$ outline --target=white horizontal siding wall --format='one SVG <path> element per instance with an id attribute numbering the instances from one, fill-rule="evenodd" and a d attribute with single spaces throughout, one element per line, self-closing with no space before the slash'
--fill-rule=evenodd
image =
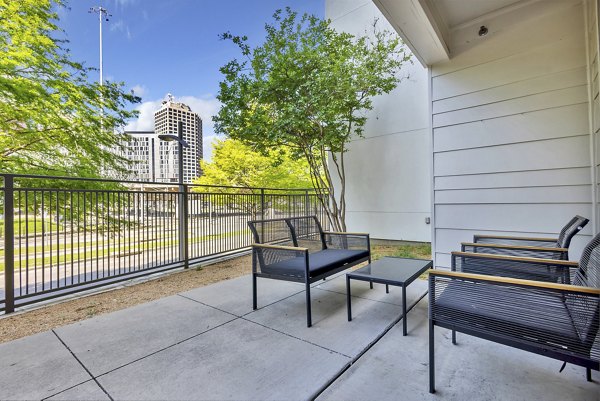
<path id="1" fill-rule="evenodd" d="M 431 216 L 431 150 L 428 120 L 429 116 L 427 94 L 428 71 L 415 61 L 414 65 L 407 65 L 400 74 L 407 78 L 391 93 L 374 99 L 373 108 L 366 125 L 364 138 L 357 139 L 352 142 L 346 155 L 347 189 L 347 226 L 350 231 L 367 231 L 374 238 L 429 242 L 431 238 L 431 226 L 426 224 L 425 219 Z M 325 0 L 325 17 L 331 19 L 334 29 L 362 36 L 372 28 L 373 20 L 378 19 L 378 28 L 394 31 L 371 0 Z"/>
<path id="2" fill-rule="evenodd" d="M 592 152 L 592 156 L 595 170 L 594 175 L 595 182 L 596 222 L 596 230 L 600 230 L 600 129 L 600 90 L 599 67 L 599 56 L 600 52 L 599 47 L 599 25 L 598 12 L 600 0 L 586 0 L 586 14 L 588 70 L 590 109 L 590 124 L 592 128 L 591 146 Z"/>
<path id="3" fill-rule="evenodd" d="M 435 237 L 436 266 L 444 267 L 450 266 L 450 252 L 460 249 L 460 241 L 470 241 L 476 233 L 486 234 L 556 236 L 563 225 L 576 214 L 592 218 L 592 194 L 587 55 L 583 2 L 566 0 L 558 2 L 530 2 L 517 10 L 450 31 L 452 60 L 431 67 L 433 146 Z M 576 259 L 592 233 L 591 224 L 573 240 L 571 258 Z M 486 37 L 477 36 L 480 25 L 486 25 L 490 31 Z"/>

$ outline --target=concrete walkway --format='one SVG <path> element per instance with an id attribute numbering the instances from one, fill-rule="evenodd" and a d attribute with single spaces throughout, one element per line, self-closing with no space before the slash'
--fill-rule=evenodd
<path id="1" fill-rule="evenodd" d="M 370 291 L 368 283 L 353 281 L 353 322 L 347 322 L 344 274 L 315 285 L 313 291 L 313 328 L 306 327 L 303 285 L 271 280 L 259 280 L 259 311 L 251 310 L 251 281 L 249 276 L 233 279 L 0 345 L 0 399 L 110 400 L 232 400 L 305 399 L 342 400 L 348 399 L 407 400 L 483 400 L 553 399 L 562 400 L 598 400 L 598 372 L 594 372 L 595 383 L 586 383 L 584 369 L 570 366 L 562 373 L 558 374 L 559 362 L 459 334 L 459 345 L 452 347 L 446 330 L 436 330 L 438 394 L 432 396 L 427 393 L 427 302 L 425 297 L 408 315 L 409 335 L 403 338 L 400 325 L 392 326 L 401 314 L 401 290 L 392 286 L 388 295 L 382 285 Z M 426 292 L 426 281 L 418 280 L 408 287 L 407 301 L 410 306 Z M 390 331 L 371 347 L 378 337 L 391 327 Z"/>

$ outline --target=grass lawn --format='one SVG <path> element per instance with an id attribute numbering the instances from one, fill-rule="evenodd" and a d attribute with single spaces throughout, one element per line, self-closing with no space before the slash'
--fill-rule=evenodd
<path id="1" fill-rule="evenodd" d="M 30 268 L 41 267 L 50 267 L 51 264 L 55 266 L 60 262 L 61 265 L 82 260 L 95 260 L 99 258 L 110 257 L 118 258 L 120 254 L 136 254 L 147 251 L 175 246 L 179 241 L 175 239 L 138 243 L 134 243 L 124 238 L 114 238 L 109 241 L 104 240 L 96 242 L 88 242 L 84 248 L 81 242 L 74 242 L 73 245 L 69 244 L 46 244 L 44 248 L 39 243 L 37 246 L 23 247 L 23 254 L 19 254 L 20 249 L 15 249 L 15 269 L 18 269 L 20 256 L 30 255 L 28 262 Z M 245 234 L 246 230 L 239 230 L 230 232 L 193 237 L 189 239 L 189 244 L 195 244 L 201 242 L 212 240 L 223 239 Z M 65 250 L 69 252 L 63 255 L 41 256 L 35 254 L 43 250 L 47 253 L 52 253 Z M 5 265 L 4 260 L 0 259 L 0 272 L 4 271 Z M 4 250 L 0 250 L 0 258 L 4 257 Z M 21 261 L 23 269 L 25 265 L 25 261 Z M 109 244 L 112 246 L 105 248 L 103 247 Z"/>
<path id="2" fill-rule="evenodd" d="M 385 257 L 395 257 L 421 259 L 431 259 L 431 244 L 406 244 L 404 245 L 376 245 L 372 246 L 372 259 L 375 260 Z M 421 279 L 427 279 L 428 275 L 428 271 L 420 276 Z"/>
<path id="3" fill-rule="evenodd" d="M 431 259 L 431 244 L 406 244 L 404 245 L 376 245 L 372 246 L 372 259 L 376 260 L 386 256 L 393 257 L 424 259 Z"/>
<path id="4" fill-rule="evenodd" d="M 57 230 L 58 225 L 55 223 L 46 222 L 44 226 L 42 220 L 34 221 L 31 218 L 27 223 L 24 219 L 20 221 L 15 217 L 14 228 L 14 235 L 17 236 L 20 234 L 24 236 L 27 232 L 29 235 L 40 234 L 43 232 L 49 233 Z M 4 221 L 0 221 L 0 232 L 3 237 L 4 231 Z"/>

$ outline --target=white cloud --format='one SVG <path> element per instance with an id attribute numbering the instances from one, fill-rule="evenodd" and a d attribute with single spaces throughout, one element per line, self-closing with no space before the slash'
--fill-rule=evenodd
<path id="1" fill-rule="evenodd" d="M 137 0 L 114 0 L 116 6 L 122 8 L 124 8 L 130 5 L 133 5 L 137 3 L 139 1 Z"/>
<path id="2" fill-rule="evenodd" d="M 131 40 L 132 36 L 129 26 L 121 19 L 120 19 L 115 22 L 111 24 L 109 28 L 111 32 L 124 32 L 128 40 Z"/>
<path id="3" fill-rule="evenodd" d="M 137 84 L 131 88 L 132 92 L 137 96 L 142 97 L 148 93 L 148 88 L 144 85 Z"/>
<path id="4" fill-rule="evenodd" d="M 109 28 L 111 32 L 118 31 L 123 31 L 125 25 L 123 20 L 121 19 L 112 23 Z"/>
<path id="5" fill-rule="evenodd" d="M 175 102 L 181 102 L 190 106 L 191 110 L 199 114 L 202 120 L 203 132 L 203 143 L 204 159 L 210 160 L 212 152 L 212 142 L 217 136 L 214 131 L 212 116 L 216 115 L 220 107 L 219 101 L 214 97 L 210 95 L 200 97 L 190 96 L 175 97 Z M 161 108 L 163 99 L 161 99 L 142 102 L 136 109 L 140 112 L 138 119 L 130 122 L 125 128 L 128 131 L 150 131 L 154 130 L 154 112 Z M 138 85 L 132 89 L 135 91 Z M 148 90 L 142 86 L 143 90 Z"/>
<path id="6" fill-rule="evenodd" d="M 212 159 L 212 154 L 214 146 L 214 142 L 218 139 L 222 139 L 224 138 L 220 135 L 210 135 L 208 136 L 204 135 L 203 138 L 203 159 L 209 163 Z"/>
<path id="7" fill-rule="evenodd" d="M 139 115 L 137 120 L 132 121 L 126 125 L 125 129 L 129 131 L 152 131 L 154 128 L 154 112 L 161 107 L 162 98 L 161 100 L 149 101 L 143 102 L 135 108 L 139 111 Z"/>

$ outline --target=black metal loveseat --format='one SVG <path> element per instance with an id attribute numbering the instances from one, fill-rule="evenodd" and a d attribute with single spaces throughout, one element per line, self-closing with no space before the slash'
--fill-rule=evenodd
<path id="1" fill-rule="evenodd" d="M 304 283 L 306 291 L 307 326 L 311 328 L 312 322 L 310 292 L 310 284 L 328 277 L 334 274 L 366 261 L 370 261 L 370 238 L 368 233 L 324 232 L 316 216 L 304 216 L 300 217 L 250 221 L 248 223 L 253 235 L 252 256 L 253 309 L 257 309 L 257 277 Z"/>
<path id="2" fill-rule="evenodd" d="M 472 270 L 474 260 L 465 260 L 471 258 L 484 258 L 485 255 L 454 253 L 453 258 L 453 268 L 459 271 L 431 271 L 429 277 L 429 348 L 430 392 L 435 392 L 434 371 L 434 326 L 444 327 L 453 331 L 452 339 L 455 344 L 455 330 L 460 332 L 585 367 L 587 371 L 587 378 L 591 381 L 591 369 L 600 370 L 599 322 L 600 316 L 600 234 L 597 234 L 586 247 L 578 264 L 573 266 L 574 262 L 529 259 L 523 262 L 523 270 L 528 272 L 535 263 L 550 265 L 554 263 L 570 269 L 570 284 L 546 281 L 526 280 L 516 277 L 506 277 L 516 266 L 516 260 L 512 260 L 511 269 L 499 269 L 505 273 L 505 277 L 495 276 L 502 258 L 497 255 L 488 255 L 493 262 L 487 274 L 485 264 L 479 259 L 476 264 L 480 274 L 466 273 L 462 270 L 465 266 Z"/>

